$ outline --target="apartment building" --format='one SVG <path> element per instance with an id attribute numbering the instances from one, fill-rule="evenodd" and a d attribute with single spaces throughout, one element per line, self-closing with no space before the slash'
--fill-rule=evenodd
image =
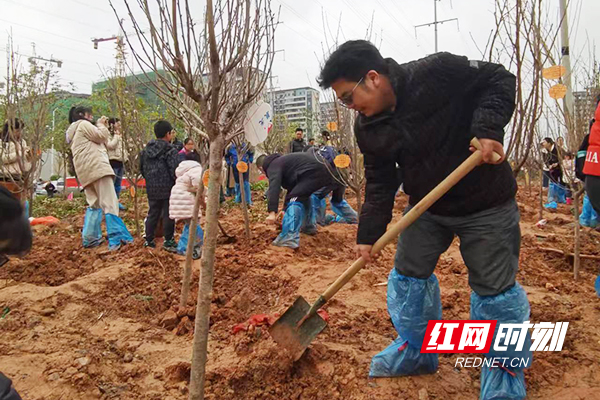
<path id="1" fill-rule="evenodd" d="M 307 138 L 311 138 L 317 136 L 319 131 L 319 115 L 320 111 L 319 98 L 319 91 L 309 87 L 303 87 L 284 90 L 280 90 L 272 92 L 272 100 L 271 102 L 275 115 L 284 115 L 289 125 L 294 128 L 299 127 L 304 128 Z"/>

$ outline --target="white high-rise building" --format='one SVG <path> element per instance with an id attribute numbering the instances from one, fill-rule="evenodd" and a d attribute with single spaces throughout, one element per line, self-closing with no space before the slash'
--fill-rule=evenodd
<path id="1" fill-rule="evenodd" d="M 320 111 L 319 98 L 319 91 L 309 87 L 303 87 L 284 90 L 280 90 L 272 92 L 272 105 L 275 115 L 285 115 L 290 126 L 294 128 L 299 127 L 305 129 L 305 137 L 312 138 L 318 135 L 319 129 L 319 115 Z"/>

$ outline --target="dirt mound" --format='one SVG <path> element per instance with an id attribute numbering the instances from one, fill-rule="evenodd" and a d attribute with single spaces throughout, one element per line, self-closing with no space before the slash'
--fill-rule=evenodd
<path id="1" fill-rule="evenodd" d="M 13 258 L 0 269 L 0 279 L 9 279 L 19 282 L 25 282 L 43 286 L 58 286 L 82 276 L 92 273 L 103 266 L 104 262 L 99 249 L 84 249 L 81 244 L 80 230 L 74 225 L 61 224 L 54 227 L 39 226 L 34 228 L 34 235 L 35 249 L 22 259 Z"/>
<path id="2" fill-rule="evenodd" d="M 124 317 L 135 318 L 145 321 L 156 321 L 157 316 L 161 314 L 178 301 L 181 288 L 180 280 L 182 272 L 180 264 L 183 257 L 162 251 L 159 246 L 155 249 L 143 248 L 141 240 L 137 240 L 133 245 L 124 247 L 119 253 L 111 256 L 113 263 L 119 259 L 127 260 L 131 267 L 116 280 L 106 284 L 104 289 L 89 297 L 88 301 L 91 308 L 101 307 L 104 311 Z"/>
<path id="3" fill-rule="evenodd" d="M 13 260 L 0 270 L 0 277 L 12 282 L 0 290 L 0 332 L 4 338 L 0 351 L 0 370 L 11 376 L 24 398 L 54 400 L 62 398 L 147 399 L 185 399 L 187 395 L 200 263 L 195 261 L 189 303 L 184 307 L 178 307 L 184 258 L 161 251 L 143 248 L 140 240 L 112 254 L 104 248 L 88 250 L 80 248 L 80 218 L 50 229 L 39 228 L 33 252 L 23 260 Z M 386 280 L 393 263 L 395 248 L 390 245 L 378 260 L 356 275 L 325 307 L 330 317 L 327 327 L 297 362 L 291 362 L 288 353 L 272 340 L 265 324 L 244 324 L 255 314 L 275 315 L 284 311 L 299 294 L 311 302 L 354 261 L 355 226 L 334 224 L 320 229 L 316 236 L 302 235 L 300 250 L 278 249 L 270 245 L 279 231 L 263 223 L 267 208 L 257 195 L 251 212 L 252 238 L 245 239 L 241 210 L 229 204 L 221 211 L 221 221 L 228 234 L 236 237 L 234 244 L 219 238 L 211 313 L 206 389 L 207 399 L 341 399 L 360 400 L 400 398 L 410 399 L 427 398 L 477 399 L 479 392 L 479 370 L 453 366 L 457 355 L 441 355 L 439 372 L 433 375 L 371 380 L 367 378 L 371 358 L 390 344 L 397 334 L 386 311 Z M 600 369 L 596 368 L 600 352 L 595 323 L 600 317 L 600 306 L 593 287 L 598 265 L 591 260 L 583 261 L 580 281 L 574 281 L 570 260 L 541 248 L 573 251 L 570 207 L 561 204 L 556 213 L 543 212 L 549 223 L 543 228 L 535 227 L 539 211 L 539 191 L 520 188 L 518 199 L 522 215 L 523 238 L 518 281 L 527 289 L 531 305 L 531 321 L 570 322 L 562 352 L 536 352 L 532 368 L 526 372 L 529 398 L 600 398 Z M 435 273 L 440 281 L 444 319 L 468 319 L 470 310 L 468 276 L 456 241 L 440 259 Z M 600 255 L 600 233 L 582 230 L 582 253 Z M 398 196 L 393 215 L 397 221 L 407 202 L 404 195 Z M 241 322 L 245 327 L 234 334 L 232 329 Z M 77 279 L 76 283 L 55 287 Z"/>

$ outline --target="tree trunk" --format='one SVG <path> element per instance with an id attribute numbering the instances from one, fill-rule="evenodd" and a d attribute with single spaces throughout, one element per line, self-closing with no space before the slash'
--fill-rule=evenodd
<path id="1" fill-rule="evenodd" d="M 240 186 L 241 199 L 243 216 L 244 217 L 245 231 L 246 239 L 250 239 L 249 219 L 248 210 L 248 206 L 246 202 L 245 195 L 244 182 L 243 177 L 243 173 L 238 170 L 238 171 Z"/>
<path id="2" fill-rule="evenodd" d="M 584 189 L 579 189 L 573 193 L 575 209 L 574 222 L 575 220 L 574 245 L 574 258 L 573 262 L 574 268 L 574 279 L 578 280 L 579 276 L 579 272 L 581 260 L 580 254 L 581 240 L 581 231 L 579 223 L 579 200 Z"/>
<path id="3" fill-rule="evenodd" d="M 198 216 L 200 208 L 200 205 L 203 194 L 203 187 L 201 186 L 198 189 L 196 194 L 192 217 L 189 228 L 188 242 L 186 252 L 186 257 L 182 283 L 182 289 L 180 299 L 180 307 L 184 308 L 187 304 L 190 288 L 190 284 L 192 272 L 193 252 L 196 239 L 196 230 L 198 223 Z M 200 185 L 204 185 L 201 181 Z"/>
<path id="4" fill-rule="evenodd" d="M 66 199 L 68 195 L 67 181 L 67 158 L 66 154 L 64 155 L 63 156 L 63 181 L 64 185 L 63 194 L 63 198 Z"/>
<path id="5" fill-rule="evenodd" d="M 134 190 L 134 218 L 136 231 L 136 235 L 137 237 L 141 237 L 141 232 L 139 206 L 139 200 L 137 182 L 135 182 L 133 186 Z"/>
<path id="6" fill-rule="evenodd" d="M 361 189 L 359 185 L 358 188 L 352 188 L 355 193 L 357 201 L 357 211 L 358 215 L 360 215 L 362 207 L 362 202 Z"/>
<path id="7" fill-rule="evenodd" d="M 210 168 L 206 222 L 205 241 L 203 247 L 197 306 L 196 311 L 190 383 L 190 400 L 204 400 L 205 369 L 206 367 L 210 311 L 213 283 L 215 254 L 218 230 L 219 191 L 222 166 L 222 156 L 224 148 L 224 138 L 220 135 L 211 142 L 210 155 Z"/>
<path id="8" fill-rule="evenodd" d="M 539 213 L 538 220 L 542 220 L 543 218 L 543 170 L 542 168 L 541 173 L 540 189 L 539 200 Z"/>

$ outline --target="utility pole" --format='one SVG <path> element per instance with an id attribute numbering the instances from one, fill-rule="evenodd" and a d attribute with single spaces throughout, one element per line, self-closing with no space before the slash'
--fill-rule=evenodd
<path id="1" fill-rule="evenodd" d="M 52 128 L 51 149 L 51 175 L 54 175 L 55 169 L 55 149 L 54 145 L 55 125 L 55 115 L 56 111 L 59 109 L 58 107 L 53 110 L 52 115 Z"/>
<path id="2" fill-rule="evenodd" d="M 560 0 L 561 34 L 561 63 L 565 68 L 565 74 L 563 78 L 563 82 L 567 88 L 566 96 L 563 99 L 563 103 L 568 133 L 567 137 L 570 137 L 574 127 L 573 122 L 574 103 L 573 96 L 573 91 L 571 77 L 572 74 L 570 58 L 569 38 L 568 19 L 566 0 Z"/>
<path id="3" fill-rule="evenodd" d="M 437 2 L 442 0 L 433 0 L 434 6 L 434 21 L 432 22 L 414 26 L 415 32 L 415 39 L 417 36 L 417 28 L 424 27 L 428 27 L 432 25 L 434 26 L 435 44 L 435 53 L 439 52 L 438 51 L 438 25 L 446 22 L 455 21 L 457 22 L 457 28 L 458 26 L 458 19 L 454 18 L 438 21 L 437 12 Z"/>

